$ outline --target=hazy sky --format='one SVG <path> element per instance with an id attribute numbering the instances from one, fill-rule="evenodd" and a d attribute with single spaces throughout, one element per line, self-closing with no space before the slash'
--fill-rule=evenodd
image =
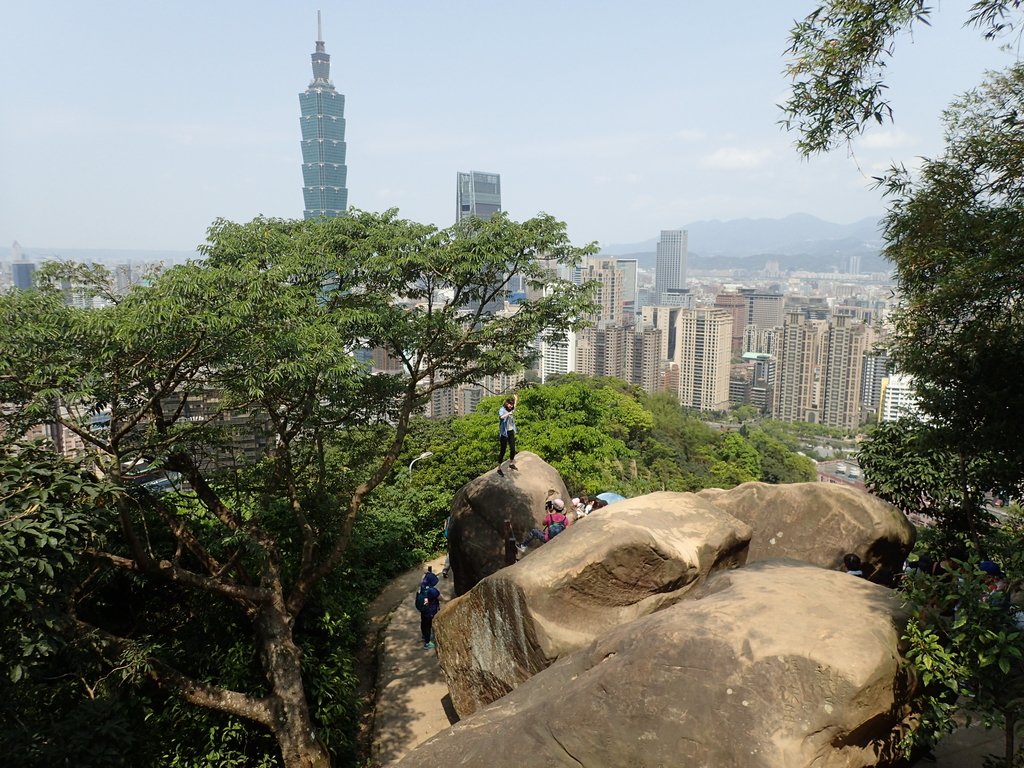
<path id="1" fill-rule="evenodd" d="M 346 96 L 349 203 L 366 211 L 398 207 L 404 217 L 445 226 L 454 220 L 456 171 L 477 169 L 501 174 L 504 207 L 516 219 L 546 211 L 566 221 L 575 242 L 632 243 L 693 221 L 810 213 L 842 224 L 882 212 L 883 204 L 864 178 L 891 164 L 942 150 L 939 114 L 952 96 L 977 84 L 983 71 L 1011 64 L 1013 56 L 962 27 L 969 2 L 943 2 L 932 26 L 900 40 L 890 74 L 896 124 L 869 132 L 851 158 L 843 151 L 805 161 L 792 150 L 793 138 L 777 126 L 788 83 L 782 73 L 789 25 L 814 7 L 814 0 L 691 0 L 459 2 L 206 0 L 6 2 L 0 25 L 0 255 L 14 239 L 31 247 L 193 249 L 215 218 L 302 217 L 298 97 L 309 81 L 319 7 L 334 85 Z"/>

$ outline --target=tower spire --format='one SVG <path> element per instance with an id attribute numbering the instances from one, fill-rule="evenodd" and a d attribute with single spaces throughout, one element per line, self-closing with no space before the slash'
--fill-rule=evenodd
<path id="1" fill-rule="evenodd" d="M 312 61 L 313 79 L 309 87 L 334 89 L 330 79 L 330 56 L 326 52 L 322 34 L 321 12 L 317 10 L 317 39 L 315 43 L 315 51 L 311 56 Z"/>

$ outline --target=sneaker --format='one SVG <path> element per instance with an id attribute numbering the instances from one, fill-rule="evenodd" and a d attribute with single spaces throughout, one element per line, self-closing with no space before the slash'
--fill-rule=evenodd
<path id="1" fill-rule="evenodd" d="M 497 474 L 500 476 L 504 477 L 504 473 L 500 467 L 497 470 Z"/>
<path id="2" fill-rule="evenodd" d="M 528 551 L 528 547 L 525 545 L 521 544 L 517 544 L 516 546 L 520 553 L 525 553 Z"/>
<path id="3" fill-rule="evenodd" d="M 518 468 L 514 462 L 510 462 L 508 466 L 509 466 L 509 469 L 518 471 Z"/>
<path id="4" fill-rule="evenodd" d="M 447 570 L 442 570 L 442 578 L 448 578 L 448 574 L 449 575 Z"/>
<path id="5" fill-rule="evenodd" d="M 432 642 L 428 642 L 423 645 L 424 649 L 433 649 L 437 646 Z"/>

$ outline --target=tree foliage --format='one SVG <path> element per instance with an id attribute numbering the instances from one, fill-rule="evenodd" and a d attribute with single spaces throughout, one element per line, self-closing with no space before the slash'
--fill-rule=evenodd
<path id="1" fill-rule="evenodd" d="M 797 132 L 796 146 L 804 156 L 830 150 L 850 142 L 870 125 L 891 121 L 893 110 L 886 93 L 885 74 L 900 35 L 928 25 L 932 9 L 924 0 L 829 0 L 819 3 L 808 16 L 794 24 L 790 36 L 786 71 L 793 81 L 791 94 L 783 107 L 783 127 Z M 989 39 L 1007 35 L 1019 24 L 1022 0 L 978 0 L 970 6 L 967 23 L 976 27 Z"/>
<path id="2" fill-rule="evenodd" d="M 1020 494 L 1024 451 L 1019 441 L 1008 437 L 1024 431 L 1024 405 L 1015 371 L 1024 361 L 1024 97 L 1024 66 L 1018 65 L 1004 73 L 994 74 L 979 88 L 956 100 L 946 113 L 947 147 L 942 157 L 923 160 L 916 175 L 897 168 L 884 182 L 891 206 L 885 220 L 886 254 L 894 263 L 902 301 L 895 318 L 896 344 L 893 357 L 898 368 L 914 377 L 918 397 L 942 449 L 971 456 L 973 484 L 1007 493 Z"/>
<path id="3" fill-rule="evenodd" d="M 210 229 L 205 261 L 176 267 L 117 299 L 99 270 L 71 265 L 52 268 L 39 290 L 0 295 L 0 401 L 6 403 L 1 431 L 11 439 L 46 424 L 57 425 L 85 445 L 92 471 L 121 492 L 113 504 L 61 508 L 61 515 L 84 514 L 91 538 L 65 550 L 103 589 L 76 589 L 65 611 L 123 679 L 228 717 L 256 723 L 274 736 L 286 765 L 326 765 L 336 707 L 331 693 L 350 685 L 343 658 L 328 662 L 351 623 L 325 581 L 352 569 L 349 546 L 366 498 L 389 476 L 402 450 L 413 416 L 437 389 L 520 368 L 530 360 L 537 335 L 559 338 L 589 307 L 588 289 L 557 279 L 555 266 L 575 263 L 585 251 L 570 246 L 562 224 L 545 214 L 519 224 L 501 216 L 440 231 L 386 214 L 355 213 L 340 219 L 301 222 L 258 219 L 245 225 L 219 220 Z M 490 314 L 485 308 L 515 274 L 525 277 L 538 295 L 507 314 Z M 74 309 L 47 278 L 72 278 L 113 301 L 101 310 Z M 133 473 L 143 464 L 181 477 L 182 493 L 160 496 L 135 488 Z M 397 361 L 401 374 L 370 375 L 359 349 L 379 349 Z M 8 451 L 3 457 L 14 471 L 24 454 Z M 92 534 L 112 528 L 106 541 Z"/>
<path id="4" fill-rule="evenodd" d="M 946 112 L 946 150 L 940 158 L 924 158 L 915 173 L 896 167 L 880 182 L 891 203 L 885 220 L 886 254 L 895 265 L 901 303 L 894 315 L 893 359 L 899 371 L 912 375 L 925 420 L 877 426 L 860 452 L 866 478 L 875 492 L 908 512 L 923 512 L 937 520 L 943 547 L 961 546 L 964 539 L 978 551 L 991 546 L 992 522 L 987 506 L 992 493 L 1004 499 L 1024 492 L 1024 450 L 1016 436 L 1024 427 L 1024 412 L 1014 371 L 1024 360 L 1024 315 L 1021 296 L 1024 283 L 1024 146 L 1020 119 L 1024 106 L 1024 66 L 990 75 L 983 85 L 955 101 Z M 912 600 L 941 600 L 959 606 L 955 623 L 929 613 L 921 616 L 907 638 L 916 645 L 915 663 L 932 677 L 938 668 L 948 676 L 938 694 L 925 695 L 926 728 L 948 729 L 957 694 L 970 689 L 973 707 L 1007 728 L 1006 762 L 1013 759 L 1013 707 L 1020 707 L 1020 695 L 1008 677 L 1001 690 L 997 679 L 1021 664 L 1007 649 L 1019 649 L 1020 636 L 996 626 L 1001 615 L 969 591 L 974 568 L 968 567 L 957 581 L 932 585 L 934 594 L 912 593 Z M 1004 549 L 1003 567 L 1012 561 L 1012 547 Z M 1007 533 L 1020 549 L 1020 530 Z"/>

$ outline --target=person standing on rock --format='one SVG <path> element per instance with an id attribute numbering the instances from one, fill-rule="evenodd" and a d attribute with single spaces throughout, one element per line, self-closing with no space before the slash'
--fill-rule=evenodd
<path id="1" fill-rule="evenodd" d="M 420 613 L 421 619 L 421 632 L 425 649 L 433 649 L 435 645 L 432 640 L 432 621 L 440 609 L 441 592 L 437 589 L 438 577 L 432 572 L 432 567 L 428 567 L 420 586 L 416 599 L 416 606 Z"/>
<path id="2" fill-rule="evenodd" d="M 509 469 L 518 470 L 515 464 L 516 448 L 516 427 L 514 413 L 518 400 L 518 394 L 505 400 L 498 413 L 499 419 L 499 434 L 500 448 L 497 475 L 504 476 L 502 465 L 507 447 L 510 455 Z"/>

